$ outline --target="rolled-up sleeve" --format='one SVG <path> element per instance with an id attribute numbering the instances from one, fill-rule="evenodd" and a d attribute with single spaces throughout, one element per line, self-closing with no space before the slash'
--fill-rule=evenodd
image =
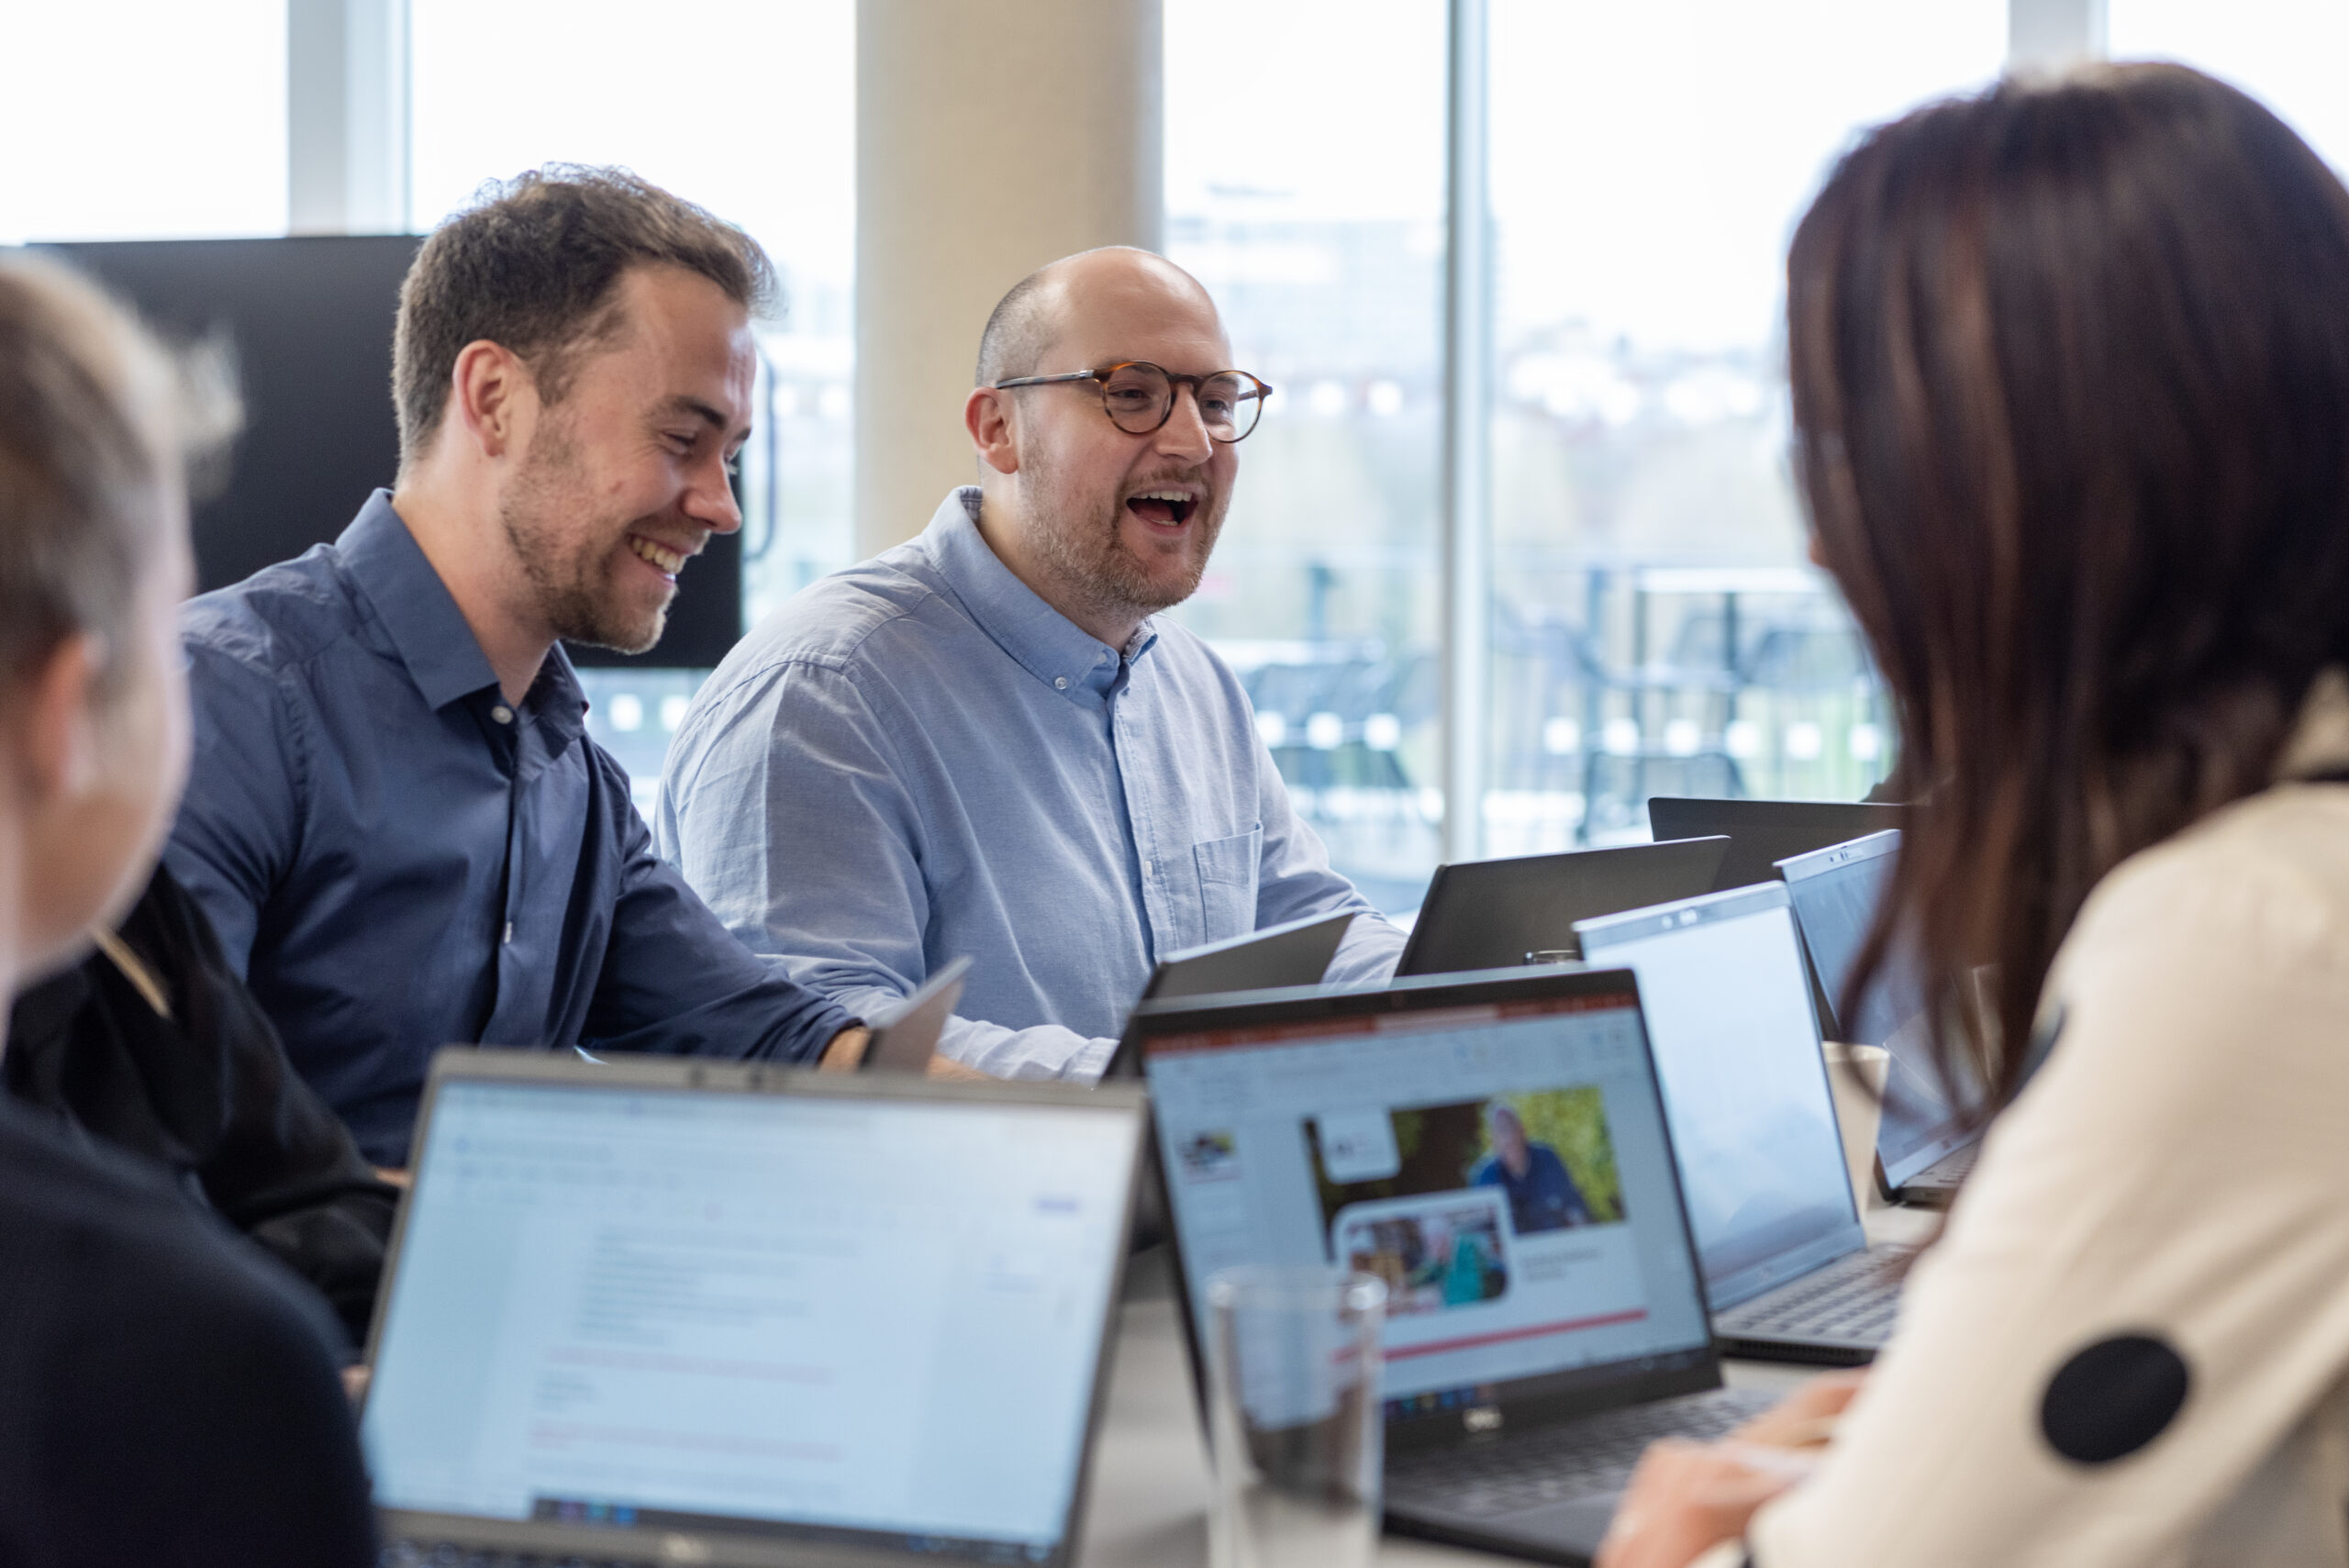
<path id="1" fill-rule="evenodd" d="M 788 662 L 735 684 L 721 699 L 694 712 L 674 745 L 658 810 L 659 849 L 740 942 L 793 978 L 863 1017 L 875 1016 L 909 995 L 928 978 L 924 938 L 932 913 L 922 871 L 925 835 L 918 810 L 903 786 L 904 766 L 877 717 L 848 673 L 818 663 Z M 1052 1024 L 1018 1029 L 961 1017 L 950 1021 L 940 1044 L 943 1054 L 999 1077 L 1097 1077 L 1115 1045 Z"/>

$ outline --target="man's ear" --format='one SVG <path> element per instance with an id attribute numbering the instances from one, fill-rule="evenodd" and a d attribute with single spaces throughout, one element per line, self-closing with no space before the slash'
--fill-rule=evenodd
<path id="1" fill-rule="evenodd" d="M 90 787 L 98 772 L 98 737 L 92 696 L 106 658 L 103 639 L 83 631 L 61 639 L 19 684 L 16 701 L 7 705 L 5 721 L 20 787 L 34 804 L 52 801 Z"/>
<path id="2" fill-rule="evenodd" d="M 990 387 L 974 388 L 965 401 L 965 425 L 981 462 L 995 472 L 1008 474 L 1017 473 L 1019 466 L 1017 441 L 1012 428 L 1008 396 Z"/>
<path id="3" fill-rule="evenodd" d="M 516 449 L 524 433 L 523 426 L 536 407 L 536 385 L 525 363 L 504 346 L 487 339 L 466 344 L 452 365 L 449 409 L 487 458 L 502 457 Z"/>

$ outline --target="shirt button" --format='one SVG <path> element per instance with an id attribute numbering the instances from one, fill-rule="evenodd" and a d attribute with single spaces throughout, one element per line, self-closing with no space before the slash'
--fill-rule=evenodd
<path id="1" fill-rule="evenodd" d="M 515 717 L 512 708 L 501 704 L 492 707 L 491 716 L 495 721 L 502 725 L 511 724 Z"/>
<path id="2" fill-rule="evenodd" d="M 1069 682 L 1066 676 L 1055 677 L 1054 684 L 1056 689 L 1064 690 L 1068 687 Z"/>
<path id="3" fill-rule="evenodd" d="M 513 941 L 515 934 L 515 927 L 511 920 L 505 923 L 503 933 L 503 941 L 508 945 Z"/>

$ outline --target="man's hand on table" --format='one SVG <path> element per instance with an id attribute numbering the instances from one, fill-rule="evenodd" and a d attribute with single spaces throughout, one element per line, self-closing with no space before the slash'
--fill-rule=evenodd
<path id="1" fill-rule="evenodd" d="M 829 1042 L 818 1059 L 818 1070 L 828 1072 L 853 1072 L 860 1069 L 871 1038 L 871 1029 L 862 1025 L 854 1025 L 841 1031 Z"/>
<path id="2" fill-rule="evenodd" d="M 1811 1381 L 1719 1443 L 1666 1440 L 1651 1445 L 1636 1469 L 1595 1560 L 1596 1568 L 1684 1568 L 1711 1547 L 1742 1536 L 1759 1507 L 1802 1479 L 1823 1450 L 1836 1421 L 1865 1382 L 1865 1370 L 1825 1374 Z"/>

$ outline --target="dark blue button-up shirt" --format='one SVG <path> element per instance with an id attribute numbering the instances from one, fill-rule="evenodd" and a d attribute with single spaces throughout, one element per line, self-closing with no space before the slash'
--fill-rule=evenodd
<path id="1" fill-rule="evenodd" d="M 552 651 L 523 702 L 507 706 L 490 664 L 449 593 L 382 491 L 335 542 L 191 602 L 183 618 L 195 717 L 195 763 L 166 858 L 217 925 L 225 947 L 278 1027 L 295 1065 L 343 1118 L 372 1161 L 402 1163 L 430 1052 L 450 1041 L 809 1060 L 852 1018 L 836 1005 L 794 984 L 740 945 L 653 851 L 623 769 L 584 733 L 585 701 L 562 651 Z"/>

